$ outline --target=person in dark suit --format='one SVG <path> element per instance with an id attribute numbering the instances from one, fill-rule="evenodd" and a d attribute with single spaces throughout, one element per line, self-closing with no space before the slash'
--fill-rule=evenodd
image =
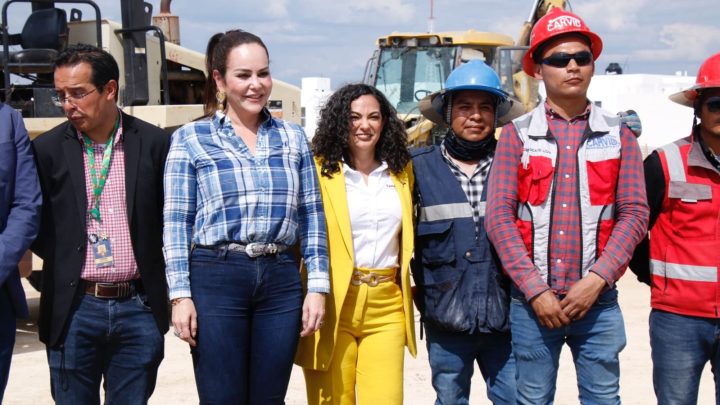
<path id="1" fill-rule="evenodd" d="M 86 45 L 76 45 L 61 53 L 55 62 L 54 83 L 57 94 L 56 103 L 63 108 L 68 121 L 41 135 L 33 143 L 44 202 L 39 236 L 32 249 L 44 260 L 39 327 L 40 340 L 46 344 L 53 396 L 57 404 L 100 404 L 100 382 L 104 379 L 105 403 L 145 404 L 154 390 L 158 368 L 164 354 L 164 333 L 168 330 L 167 295 L 162 247 L 163 170 L 169 145 L 169 135 L 159 128 L 121 112 L 116 105 L 119 75 L 117 64 L 110 54 L 98 48 Z"/>
<path id="2" fill-rule="evenodd" d="M 4 391 L 8 380 L 16 329 L 16 318 L 24 318 L 28 316 L 28 311 L 17 265 L 26 250 L 37 234 L 40 218 L 41 195 L 36 171 L 32 156 L 29 139 L 20 114 L 7 105 L 0 103 L 0 403 L 2 403 Z"/>

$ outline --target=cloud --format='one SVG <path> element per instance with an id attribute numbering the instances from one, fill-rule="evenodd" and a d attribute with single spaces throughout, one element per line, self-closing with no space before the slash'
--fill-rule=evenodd
<path id="1" fill-rule="evenodd" d="M 382 13 L 384 16 L 392 18 L 400 18 L 403 20 L 407 20 L 407 18 L 414 14 L 415 8 L 411 3 L 407 3 L 400 0 L 393 0 L 389 1 L 381 0 L 368 0 L 370 1 L 356 2 L 350 2 L 348 9 L 353 12 L 372 13 Z"/>
<path id="2" fill-rule="evenodd" d="M 289 13 L 288 12 L 288 4 L 287 0 L 267 0 L 262 3 L 266 8 L 269 15 L 274 18 L 280 18 L 287 17 Z"/>
<path id="3" fill-rule="evenodd" d="M 650 0 L 600 0 L 587 3 L 583 3 L 575 7 L 574 11 L 594 30 L 600 30 L 607 29 L 611 31 L 633 31 L 638 24 L 638 19 L 641 14 L 645 12 L 649 6 Z"/>
<path id="4" fill-rule="evenodd" d="M 512 37 L 515 42 L 519 35 L 527 17 L 528 16 L 521 17 L 518 15 L 502 15 L 495 19 L 488 25 L 484 27 L 481 27 L 481 30 L 486 31 L 500 33 L 508 35 Z"/>
<path id="5" fill-rule="evenodd" d="M 659 33 L 658 43 L 666 45 L 664 48 L 656 49 L 644 49 L 634 50 L 633 55 L 638 59 L 644 61 L 662 61 L 685 60 L 703 60 L 715 52 L 717 52 L 717 38 L 720 37 L 720 28 L 715 26 L 683 23 L 672 23 L 663 26 Z"/>
<path id="6" fill-rule="evenodd" d="M 326 0 L 305 0 L 297 11 L 307 18 L 327 24 L 334 24 L 375 25 L 397 24 L 410 21 L 415 18 L 416 8 L 413 2 L 405 0 L 374 0 L 356 1 L 344 0 L 340 1 Z"/>
<path id="7" fill-rule="evenodd" d="M 180 17 L 181 25 L 186 20 L 202 21 L 210 26 L 243 26 L 249 23 L 256 22 L 274 23 L 277 19 L 292 18 L 292 2 L 288 0 L 269 0 L 254 2 L 242 2 L 235 0 L 203 0 L 202 2 L 186 1 L 174 1 L 171 6 L 172 13 Z M 159 3 L 159 0 L 145 0 L 154 3 Z M 160 6 L 156 6 L 158 11 Z"/>

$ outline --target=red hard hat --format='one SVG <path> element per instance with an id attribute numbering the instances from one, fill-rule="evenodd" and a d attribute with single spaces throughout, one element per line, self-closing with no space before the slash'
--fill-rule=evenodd
<path id="1" fill-rule="evenodd" d="M 561 8 L 556 7 L 550 10 L 547 14 L 537 21 L 532 30 L 530 36 L 530 47 L 524 56 L 522 63 L 524 72 L 532 77 L 535 73 L 535 63 L 533 59 L 533 55 L 539 46 L 557 36 L 570 33 L 576 33 L 584 36 L 588 38 L 593 56 L 593 61 L 598 58 L 602 50 L 603 46 L 601 38 L 590 30 L 581 18 L 576 15 Z"/>
<path id="2" fill-rule="evenodd" d="M 701 66 L 698 72 L 696 80 L 696 84 L 688 89 L 671 95 L 669 98 L 673 101 L 686 106 L 693 107 L 694 102 L 698 94 L 698 90 L 706 88 L 720 88 L 720 53 L 716 53 L 707 59 Z"/>

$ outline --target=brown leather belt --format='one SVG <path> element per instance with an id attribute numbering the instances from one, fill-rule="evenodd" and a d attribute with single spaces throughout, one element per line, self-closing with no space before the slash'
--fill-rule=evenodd
<path id="1" fill-rule="evenodd" d="M 142 291 L 140 280 L 134 280 L 123 282 L 112 283 L 83 280 L 85 284 L 85 294 L 92 295 L 98 298 L 109 299 L 127 298 L 132 296 L 137 291 Z"/>

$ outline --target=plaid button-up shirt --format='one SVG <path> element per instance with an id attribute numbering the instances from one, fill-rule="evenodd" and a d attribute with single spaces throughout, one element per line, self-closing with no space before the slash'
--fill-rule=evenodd
<path id="1" fill-rule="evenodd" d="M 523 150 L 523 145 L 512 122 L 504 126 L 498 144 L 488 185 L 488 202 L 486 219 L 489 235 L 507 272 L 528 300 L 551 288 L 558 295 L 565 294 L 582 276 L 582 245 L 577 170 L 578 160 L 576 155 L 588 123 L 589 108 L 582 114 L 567 121 L 545 104 L 549 130 L 557 144 L 556 174 L 553 189 L 552 233 L 549 237 L 550 280 L 543 279 L 534 265 L 515 223 L 517 212 L 517 187 L 518 168 Z M 610 287 L 622 276 L 635 247 L 647 231 L 648 207 L 645 195 L 642 156 L 637 142 L 631 131 L 623 124 L 621 131 L 621 162 L 617 181 L 615 225 L 603 252 L 590 270 L 604 279 Z"/>
<path id="2" fill-rule="evenodd" d="M 94 199 L 92 179 L 90 173 L 87 151 L 81 132 L 77 132 L 78 141 L 83 145 L 84 170 L 87 206 L 86 218 L 87 234 L 100 236 L 105 235 L 109 238 L 113 259 L 113 266 L 101 267 L 96 267 L 92 243 L 88 240 L 86 249 L 85 262 L 81 271 L 81 279 L 98 282 L 117 282 L 131 280 L 139 277 L 138 267 L 134 256 L 128 220 L 126 198 L 124 141 L 121 122 L 114 139 L 110 165 L 105 185 L 100 198 L 101 224 L 90 216 L 90 211 Z M 99 176 L 106 145 L 93 142 L 93 147 L 96 172 Z"/>
<path id="3" fill-rule="evenodd" d="M 299 242 L 308 273 L 308 292 L 329 292 L 329 285 L 326 226 L 316 171 L 307 139 L 302 128 L 294 124 L 273 118 L 266 109 L 263 113 L 264 120 L 258 129 L 256 149 L 254 155 L 236 134 L 229 119 L 219 112 L 209 119 L 193 122 L 182 127 L 173 134 L 165 170 L 164 242 L 169 298 L 190 297 L 189 262 L 191 243 L 202 245 L 214 245 L 225 242 L 252 243 L 279 243 L 291 246 Z"/>
<path id="4" fill-rule="evenodd" d="M 441 154 L 444 160 L 448 165 L 451 172 L 459 182 L 472 208 L 476 233 L 479 228 L 480 219 L 484 214 L 481 213 L 481 203 L 485 180 L 492 164 L 493 157 L 492 153 L 479 161 L 472 176 L 468 177 L 456 164 L 449 155 L 444 145 L 441 145 Z"/>

